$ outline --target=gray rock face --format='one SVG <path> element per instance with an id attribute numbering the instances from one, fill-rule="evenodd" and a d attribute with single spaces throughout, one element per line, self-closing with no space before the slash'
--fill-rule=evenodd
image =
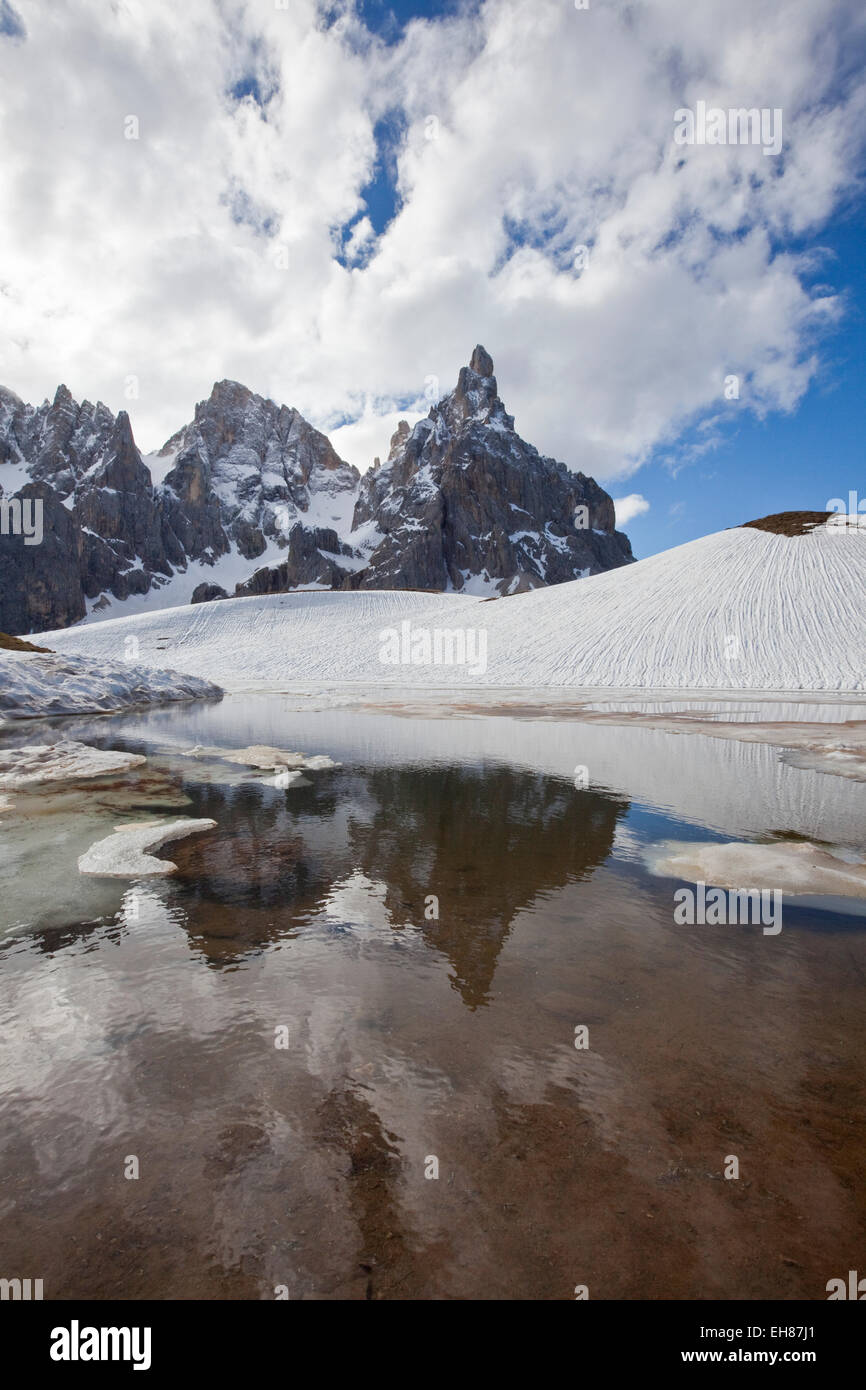
<path id="1" fill-rule="evenodd" d="M 578 578 L 629 563 L 634 559 L 627 536 L 615 530 L 614 505 L 609 495 L 590 478 L 542 455 L 519 437 L 499 397 L 490 354 L 477 345 L 468 366 L 461 370 L 456 388 L 411 430 L 403 421 L 392 439 L 389 456 L 362 477 L 352 530 L 361 537 L 368 533 L 369 566 L 352 577 L 353 587 L 380 588 L 486 589 L 504 594 Z"/>
<path id="2" fill-rule="evenodd" d="M 193 603 L 222 596 L 220 559 L 249 561 L 249 578 L 236 585 L 236 594 L 273 593 L 301 587 L 465 589 L 503 594 L 592 574 L 632 561 L 630 542 L 615 529 L 613 502 L 592 479 L 540 454 L 518 436 L 498 394 L 491 356 L 478 345 L 454 388 L 413 430 L 401 421 L 385 463 L 376 462 L 363 479 L 297 411 L 265 399 L 233 381 L 218 382 L 187 425 L 171 438 L 152 462 L 158 483 L 136 446 L 126 412 L 114 416 L 104 404 L 76 403 L 63 385 L 52 400 L 34 408 L 0 387 L 0 502 L 42 502 L 42 543 L 29 546 L 21 534 L 0 534 L 0 630 L 15 635 L 79 622 L 88 609 L 157 589 L 193 561 L 214 571 L 195 587 Z"/>
<path id="3" fill-rule="evenodd" d="M 85 616 L 85 603 L 81 584 L 79 546 L 81 535 L 70 514 L 48 484 L 42 483 L 24 485 L 15 495 L 21 499 L 42 500 L 43 541 L 38 545 L 28 546 L 20 535 L 0 535 L 0 631 L 15 634 L 47 630 L 56 626 L 68 626 Z"/>
<path id="4" fill-rule="evenodd" d="M 44 540 L 31 547 L 21 534 L 0 534 L 0 627 L 12 632 L 39 631 L 79 620 L 85 613 L 85 599 L 109 592 L 119 599 L 148 591 L 156 576 L 170 576 L 173 565 L 184 563 L 184 549 L 173 529 L 177 508 L 156 489 L 136 447 L 125 411 L 116 417 L 102 404 L 76 403 L 62 384 L 52 401 L 34 409 L 10 392 L 0 389 L 0 499 L 39 497 L 42 503 Z"/>
<path id="5" fill-rule="evenodd" d="M 350 572 L 339 563 L 353 556 L 352 548 L 340 540 L 335 530 L 328 528 L 308 529 L 298 522 L 290 531 L 286 559 L 277 565 L 258 569 L 248 581 L 236 585 L 235 596 L 286 592 L 295 588 L 313 586 L 337 589 L 349 587 Z"/>

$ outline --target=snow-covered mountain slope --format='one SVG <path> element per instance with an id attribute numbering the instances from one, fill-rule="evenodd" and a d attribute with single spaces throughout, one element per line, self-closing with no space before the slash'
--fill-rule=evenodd
<path id="1" fill-rule="evenodd" d="M 0 387 L 0 495 L 30 516 L 31 539 L 4 526 L 0 541 L 0 627 L 7 632 L 22 633 L 80 620 L 87 612 L 87 602 L 108 591 L 119 601 L 146 591 L 185 561 L 185 551 L 175 526 L 183 527 L 176 496 L 156 489 L 135 445 L 127 413 L 112 414 L 104 404 L 76 403 L 65 386 L 59 386 L 53 400 L 34 408 Z M 39 515 L 38 540 L 33 540 L 36 511 Z"/>
<path id="2" fill-rule="evenodd" d="M 866 531 L 819 526 L 801 535 L 774 534 L 771 530 L 740 526 L 605 574 L 496 600 L 392 591 L 305 593 L 223 601 L 47 634 L 44 643 L 61 649 L 116 661 L 129 634 L 138 638 L 137 661 L 201 675 L 231 689 L 317 683 L 457 687 L 464 686 L 802 691 L 866 690 Z"/>

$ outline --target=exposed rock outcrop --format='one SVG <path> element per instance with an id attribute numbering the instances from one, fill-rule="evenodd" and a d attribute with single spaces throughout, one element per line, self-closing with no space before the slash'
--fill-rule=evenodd
<path id="1" fill-rule="evenodd" d="M 104 404 L 76 403 L 66 387 L 59 386 L 52 402 L 33 408 L 8 391 L 0 391 L 0 469 L 3 502 L 13 498 L 40 503 L 42 539 L 35 544 L 6 524 L 0 537 L 0 627 L 14 633 L 45 630 L 74 623 L 86 615 L 86 600 L 108 593 L 121 600 L 148 591 L 155 580 L 164 581 L 176 566 L 185 564 L 186 551 L 173 528 L 180 515 L 174 499 L 155 487 L 134 441 L 128 416 L 122 411 L 115 418 Z"/>
<path id="2" fill-rule="evenodd" d="M 195 604 L 225 599 L 229 597 L 225 589 L 216 584 L 205 583 L 201 583 L 194 590 L 191 599 L 191 603 Z"/>

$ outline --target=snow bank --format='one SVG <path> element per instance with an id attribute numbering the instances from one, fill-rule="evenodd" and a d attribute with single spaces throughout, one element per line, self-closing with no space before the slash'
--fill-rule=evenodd
<path id="1" fill-rule="evenodd" d="M 73 715 L 114 711 L 140 706 L 222 696 L 221 688 L 190 674 L 155 668 L 162 664 L 129 665 L 107 659 L 100 653 L 79 656 L 1 651 L 0 656 L 0 716 L 10 719 L 34 718 L 49 715 Z"/>
<path id="2" fill-rule="evenodd" d="M 795 538 L 743 526 L 722 532 L 611 572 L 494 601 L 465 596 L 386 591 L 300 593 L 223 601 L 44 634 L 46 644 L 92 657 L 111 657 L 128 633 L 137 636 L 141 663 L 156 666 L 168 660 L 179 670 L 217 681 L 230 690 L 306 685 L 361 683 L 377 686 L 480 687 L 575 687 L 593 690 L 866 691 L 866 530 L 821 528 Z M 437 633 L 461 633 L 473 656 L 459 664 L 423 659 Z M 441 642 L 440 651 L 454 656 L 455 642 Z M 399 660 L 387 665 L 381 658 L 385 651 Z"/>
<path id="3" fill-rule="evenodd" d="M 160 822 L 118 827 L 112 835 L 97 842 L 78 859 L 79 872 L 85 875 L 120 878 L 135 878 L 172 875 L 177 871 L 177 866 L 169 861 L 157 859 L 148 853 L 166 843 L 214 828 L 217 823 L 210 819 L 182 819 L 171 822 Z"/>
<path id="4" fill-rule="evenodd" d="M 103 751 L 75 741 L 63 741 L 50 745 L 29 745 L 13 748 L 0 749 L 0 788 L 15 790 L 31 784 L 85 779 L 123 772 L 146 762 L 145 756 L 117 751 Z"/>

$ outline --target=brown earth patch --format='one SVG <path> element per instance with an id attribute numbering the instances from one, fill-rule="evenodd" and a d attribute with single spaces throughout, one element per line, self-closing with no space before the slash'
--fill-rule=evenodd
<path id="1" fill-rule="evenodd" d="M 16 637 L 4 633 L 0 633 L 0 649 L 4 649 L 16 651 L 24 651 L 42 653 L 50 652 L 51 649 L 41 647 L 33 645 Z"/>
<path id="2" fill-rule="evenodd" d="M 744 523 L 743 526 L 792 537 L 808 534 L 817 526 L 825 524 L 834 513 L 830 512 L 791 511 L 774 514 Z"/>

